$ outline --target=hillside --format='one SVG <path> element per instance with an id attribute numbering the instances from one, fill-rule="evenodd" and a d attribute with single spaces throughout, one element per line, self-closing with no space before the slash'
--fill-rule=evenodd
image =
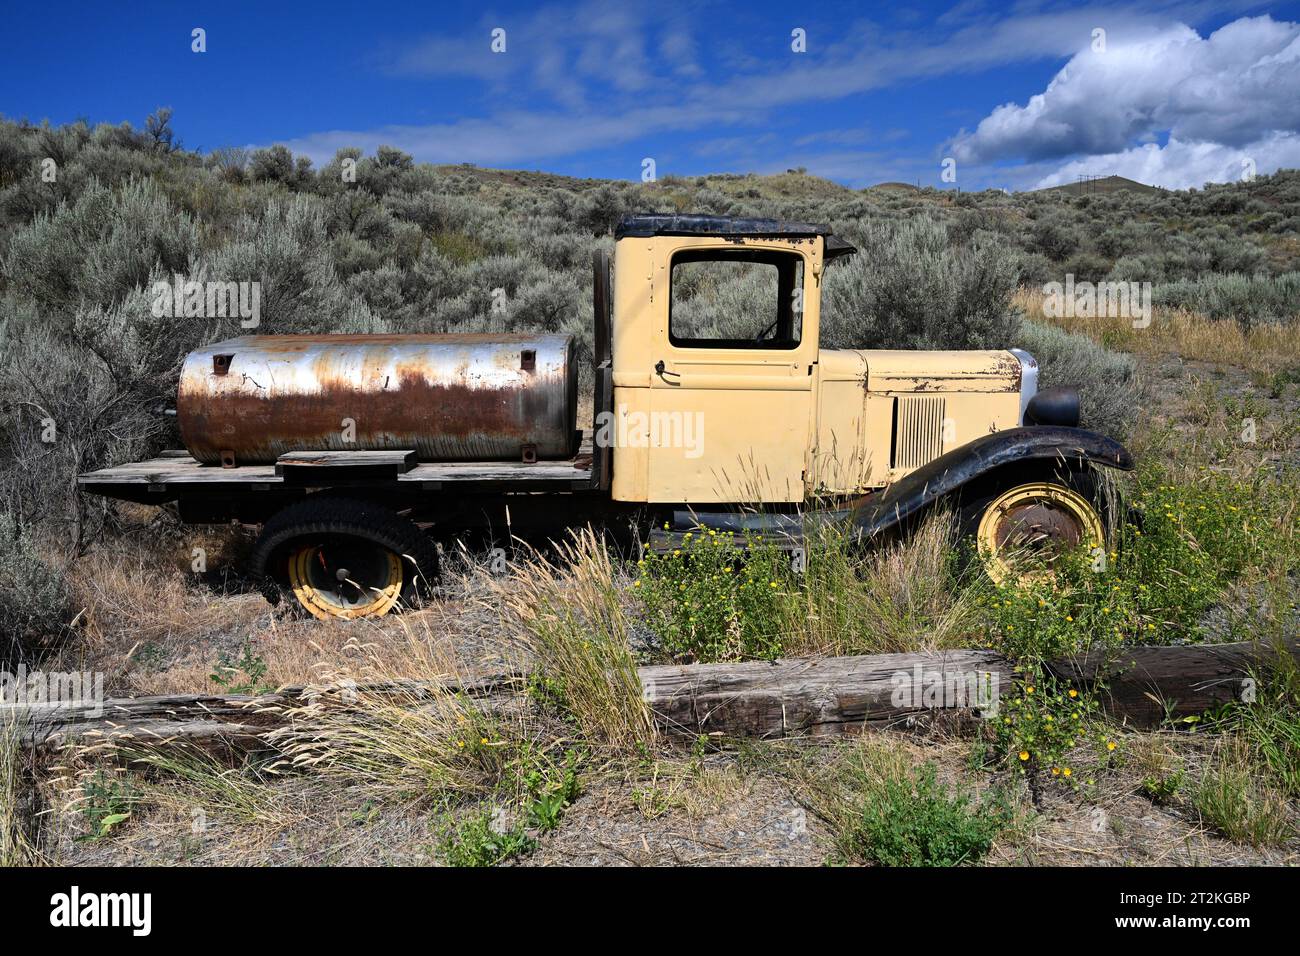
<path id="1" fill-rule="evenodd" d="M 1071 196 L 1093 196 L 1124 192 L 1146 195 L 1157 194 L 1165 190 L 1151 186 L 1120 176 L 1112 175 L 1103 177 L 1091 178 L 1077 182 L 1031 191 L 1043 193 L 1055 192 Z"/>

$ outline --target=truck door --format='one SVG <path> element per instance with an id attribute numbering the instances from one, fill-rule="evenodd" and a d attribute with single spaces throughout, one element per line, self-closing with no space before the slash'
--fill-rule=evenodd
<path id="1" fill-rule="evenodd" d="M 706 241 L 682 245 L 659 268 L 654 287 L 668 291 L 658 299 L 650 369 L 648 499 L 654 502 L 771 504 L 802 501 L 813 420 L 813 368 L 817 358 L 817 278 L 820 273 L 820 239 L 798 241 Z"/>

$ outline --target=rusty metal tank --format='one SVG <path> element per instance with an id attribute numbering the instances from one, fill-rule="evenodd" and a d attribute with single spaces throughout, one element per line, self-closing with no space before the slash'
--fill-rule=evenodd
<path id="1" fill-rule="evenodd" d="M 185 447 L 198 462 L 231 466 L 274 462 L 286 452 L 414 449 L 421 461 L 463 461 L 563 459 L 576 453 L 577 372 L 573 337 L 564 335 L 268 335 L 240 337 L 190 352 L 181 370 L 176 413 Z"/>

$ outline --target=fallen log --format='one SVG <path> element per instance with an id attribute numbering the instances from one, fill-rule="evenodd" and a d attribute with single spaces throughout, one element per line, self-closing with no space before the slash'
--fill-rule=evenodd
<path id="1" fill-rule="evenodd" d="M 1087 687 L 1104 686 L 1100 699 L 1104 709 L 1115 718 L 1138 727 L 1154 727 L 1164 721 L 1198 715 L 1233 700 L 1253 702 L 1253 673 L 1286 652 L 1300 662 L 1300 640 L 1290 639 L 1280 647 L 1252 642 L 1218 645 L 1155 646 L 1130 648 L 1117 657 L 1093 652 L 1078 659 L 1051 662 L 1046 666 L 1055 677 Z"/>
<path id="2" fill-rule="evenodd" d="M 938 709 L 992 712 L 1012 681 L 1011 664 L 992 650 L 955 650 L 946 652 L 851 656 L 722 664 L 641 667 L 639 671 L 646 698 L 660 723 L 670 732 L 759 738 L 835 734 L 894 724 Z"/>
<path id="3" fill-rule="evenodd" d="M 646 696 L 662 725 L 671 732 L 760 738 L 832 734 L 910 723 L 923 713 L 965 711 L 979 717 L 996 714 L 997 698 L 1012 691 L 1015 677 L 1011 663 L 990 650 L 959 650 L 925 654 L 899 654 L 708 665 L 639 668 Z M 1250 700 L 1250 673 L 1277 658 L 1278 647 L 1252 642 L 1223 645 L 1140 647 L 1107 655 L 1096 653 L 1045 665 L 1051 675 L 1084 688 L 1099 688 L 1102 707 L 1112 717 L 1134 727 L 1149 728 L 1168 720 L 1195 715 L 1232 700 Z M 1300 661 L 1300 640 L 1285 643 L 1292 657 Z"/>
<path id="4" fill-rule="evenodd" d="M 1010 661 L 989 650 L 956 650 L 941 652 L 788 659 L 771 662 L 651 666 L 638 668 L 645 699 L 660 726 L 669 734 L 762 738 L 832 735 L 910 723 L 941 711 L 970 717 L 995 714 L 1000 699 L 1012 690 L 1017 676 Z M 346 708 L 356 699 L 390 696 L 416 706 L 438 694 L 461 693 L 495 707 L 520 695 L 523 674 L 501 673 L 459 680 L 285 688 L 267 695 L 177 695 L 110 699 L 97 706 L 85 703 L 34 708 L 0 704 L 0 724 L 16 724 L 21 742 L 29 746 L 55 745 L 71 739 L 121 741 L 153 745 L 184 743 L 202 747 L 250 748 L 264 744 L 263 734 L 287 725 L 293 712 L 315 699 L 331 698 Z M 1274 646 L 1248 642 L 1240 644 L 1134 648 L 1117 655 L 1092 654 L 1046 665 L 1055 677 L 1086 687 L 1102 686 L 1102 705 L 1113 718 L 1139 728 L 1200 713 L 1231 700 L 1250 699 L 1249 675 L 1279 653 Z M 1284 649 L 1300 661 L 1300 641 L 1291 639 Z"/>
<path id="5" fill-rule="evenodd" d="M 207 748 L 212 739 L 245 748 L 262 743 L 261 734 L 285 725 L 291 712 L 321 698 L 336 700 L 343 705 L 360 698 L 392 697 L 417 705 L 437 694 L 458 693 L 477 699 L 516 692 L 523 675 L 512 673 L 493 673 L 443 681 L 392 681 L 379 684 L 346 682 L 327 686 L 288 686 L 271 693 L 256 695 L 160 695 L 28 706 L 14 703 L 0 703 L 0 727 L 13 725 L 21 742 L 27 746 L 56 745 L 72 737 L 122 741 L 129 737 L 142 744 L 188 743 Z"/>

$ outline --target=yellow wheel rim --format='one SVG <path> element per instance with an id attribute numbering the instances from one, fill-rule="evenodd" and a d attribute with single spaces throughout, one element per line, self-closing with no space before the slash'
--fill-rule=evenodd
<path id="1" fill-rule="evenodd" d="M 1008 490 L 991 502 L 981 516 L 976 535 L 980 557 L 991 579 L 998 585 L 1025 576 L 1014 569 L 1016 560 L 1029 554 L 1042 555 L 1050 564 L 1053 552 L 1085 546 L 1091 549 L 1102 545 L 1105 539 L 1104 525 L 1093 505 L 1083 496 L 1065 486 L 1048 482 L 1021 485 Z"/>
<path id="2" fill-rule="evenodd" d="M 403 583 L 403 568 L 400 556 L 380 546 L 367 543 L 333 545 L 326 543 L 300 547 L 291 554 L 288 564 L 289 582 L 297 601 L 317 619 L 351 619 L 382 616 L 395 606 L 401 595 Z"/>

